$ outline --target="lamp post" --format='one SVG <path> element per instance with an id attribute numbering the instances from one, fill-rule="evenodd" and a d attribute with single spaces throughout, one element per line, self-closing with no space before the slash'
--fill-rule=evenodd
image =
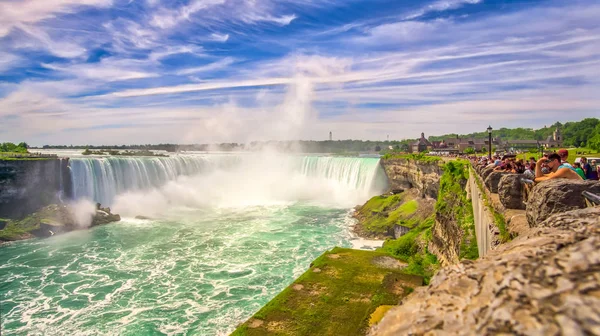
<path id="1" fill-rule="evenodd" d="M 491 125 L 487 127 L 488 137 L 488 158 L 491 162 L 492 156 L 492 130 Z"/>

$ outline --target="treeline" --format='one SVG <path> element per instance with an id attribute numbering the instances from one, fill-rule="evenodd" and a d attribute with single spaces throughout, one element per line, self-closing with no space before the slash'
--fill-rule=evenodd
<path id="1" fill-rule="evenodd" d="M 600 150 L 600 120 L 596 118 L 587 118 L 580 121 L 563 123 L 557 122 L 550 126 L 535 130 L 530 128 L 501 128 L 497 130 L 493 130 L 493 137 L 499 137 L 503 140 L 544 140 L 553 135 L 556 128 L 561 131 L 563 139 L 563 145 L 566 147 L 589 147 L 593 149 Z M 430 136 L 429 141 L 440 141 L 444 139 L 460 137 L 487 138 L 489 134 L 485 131 L 459 135 L 454 133 L 438 136 Z"/>
<path id="2" fill-rule="evenodd" d="M 3 142 L 5 143 L 0 143 L 0 152 L 21 153 L 27 153 L 28 151 L 28 147 L 27 143 L 23 142 L 16 144 L 9 142 Z"/>
<path id="3" fill-rule="evenodd" d="M 409 143 L 414 140 L 390 141 L 373 141 L 351 140 L 338 140 L 336 141 L 257 141 L 246 144 L 232 143 L 210 144 L 158 144 L 154 145 L 150 144 L 140 145 L 79 145 L 75 146 L 53 145 L 44 145 L 43 149 L 79 149 L 92 151 L 95 150 L 139 150 L 143 151 L 152 150 L 163 150 L 168 152 L 187 151 L 249 151 L 269 149 L 273 149 L 282 151 L 312 153 L 339 153 L 378 152 L 382 149 L 392 147 L 396 149 L 407 150 Z"/>

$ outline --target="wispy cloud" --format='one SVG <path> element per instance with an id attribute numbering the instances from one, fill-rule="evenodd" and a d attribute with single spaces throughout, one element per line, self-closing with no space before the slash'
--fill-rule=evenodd
<path id="1" fill-rule="evenodd" d="M 420 17 L 431 12 L 440 12 L 459 8 L 465 5 L 474 4 L 478 4 L 484 0 L 440 0 L 427 5 L 403 17 L 406 20 L 412 20 Z"/>
<path id="2" fill-rule="evenodd" d="M 183 69 L 176 72 L 177 75 L 187 75 L 208 72 L 223 69 L 234 63 L 235 61 L 232 57 L 227 57 L 223 59 L 212 63 L 210 63 L 202 66 L 190 68 Z"/>
<path id="3" fill-rule="evenodd" d="M 3 22 L 0 26 L 0 37 L 7 35 L 14 27 L 23 24 L 34 24 L 40 21 L 54 17 L 58 15 L 75 12 L 79 8 L 88 6 L 95 7 L 108 7 L 112 5 L 112 0 L 25 0 L 23 1 L 4 1 L 0 3 L 0 22 Z"/>

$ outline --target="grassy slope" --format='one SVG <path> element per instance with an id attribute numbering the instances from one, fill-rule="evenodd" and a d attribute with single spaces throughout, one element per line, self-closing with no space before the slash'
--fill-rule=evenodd
<path id="1" fill-rule="evenodd" d="M 383 252 L 365 251 L 340 248 L 337 247 L 325 253 L 313 262 L 311 268 L 266 305 L 249 320 L 238 328 L 232 335 L 351 335 L 364 334 L 369 325 L 371 315 L 379 306 L 396 305 L 402 297 L 411 292 L 413 288 L 422 284 L 422 277 L 403 274 L 402 270 L 385 268 L 374 263 L 372 260 L 388 256 Z"/>
<path id="2" fill-rule="evenodd" d="M 422 276 L 425 283 L 429 283 L 430 279 L 437 270 L 438 266 L 437 258 L 432 254 L 427 251 L 427 244 L 431 239 L 431 228 L 435 220 L 433 215 L 432 215 L 400 238 L 387 240 L 379 251 L 387 253 L 409 264 L 404 271 L 404 273 Z"/>

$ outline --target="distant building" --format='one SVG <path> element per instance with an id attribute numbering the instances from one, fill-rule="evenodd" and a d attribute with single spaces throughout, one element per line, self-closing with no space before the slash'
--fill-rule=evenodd
<path id="1" fill-rule="evenodd" d="M 411 144 L 409 148 L 410 152 L 415 153 L 417 153 L 433 149 L 433 144 L 425 138 L 424 133 L 421 133 L 421 138 L 415 142 Z"/>
<path id="2" fill-rule="evenodd" d="M 330 130 L 329 135 L 329 141 L 332 141 L 332 133 Z"/>
<path id="3" fill-rule="evenodd" d="M 426 150 L 430 150 L 459 153 L 463 153 L 468 148 L 472 148 L 478 152 L 489 149 L 489 142 L 487 138 L 462 138 L 458 136 L 437 141 L 429 142 L 424 136 L 423 132 L 420 139 L 412 144 L 408 149 L 412 152 L 421 152 Z M 498 137 L 492 139 L 492 145 L 497 152 L 510 151 L 516 149 L 523 149 L 536 148 L 540 146 L 546 148 L 562 146 L 562 135 L 560 129 L 556 128 L 552 135 L 545 140 L 503 140 Z"/>

